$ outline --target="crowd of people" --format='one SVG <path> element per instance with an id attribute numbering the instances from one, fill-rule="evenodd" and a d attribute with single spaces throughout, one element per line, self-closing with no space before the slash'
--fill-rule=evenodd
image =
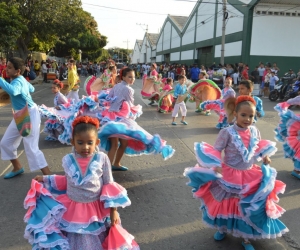
<path id="1" fill-rule="evenodd" d="M 149 100 L 151 105 L 158 101 L 158 111 L 165 113 L 172 112 L 172 125 L 177 125 L 176 118 L 181 109 L 181 124 L 187 125 L 186 117 L 187 111 L 185 102 L 190 99 L 196 103 L 196 112 L 199 107 L 206 115 L 212 110 L 216 111 L 220 117 L 217 128 L 221 130 L 214 145 L 203 142 L 196 142 L 194 147 L 197 163 L 194 167 L 185 169 L 184 174 L 188 179 L 193 192 L 193 197 L 201 201 L 202 216 L 204 223 L 216 229 L 214 239 L 221 242 L 228 233 L 243 239 L 242 244 L 245 250 L 254 250 L 249 239 L 269 239 L 281 236 L 289 230 L 278 218 L 284 213 L 284 209 L 279 206 L 277 194 L 284 192 L 285 184 L 276 179 L 276 170 L 270 166 L 272 156 L 276 151 L 275 143 L 261 138 L 260 132 L 255 125 L 257 118 L 264 115 L 261 99 L 252 95 L 254 83 L 262 84 L 266 88 L 266 78 L 265 71 L 271 71 L 271 78 L 277 76 L 280 70 L 275 64 L 271 69 L 262 64 L 249 74 L 249 67 L 242 63 L 235 65 L 218 65 L 225 86 L 222 90 L 212 81 L 215 65 L 208 69 L 203 66 L 199 69 L 196 64 L 188 68 L 181 65 L 139 65 L 121 68 L 119 75 L 114 61 L 108 60 L 102 75 L 92 74 L 85 80 L 84 89 L 87 95 L 80 98 L 78 93 L 82 68 L 72 57 L 67 63 L 68 75 L 68 92 L 64 96 L 60 91 L 64 85 L 59 79 L 52 82 L 52 91 L 54 95 L 54 106 L 36 105 L 31 96 L 35 89 L 23 76 L 26 66 L 21 58 L 10 58 L 5 69 L 5 76 L 11 83 L 0 77 L 0 87 L 10 95 L 14 113 L 13 118 L 0 143 L 2 160 L 11 160 L 13 169 L 3 177 L 8 180 L 25 172 L 17 156 L 17 149 L 23 138 L 24 148 L 31 171 L 41 170 L 43 175 L 36 176 L 32 182 L 24 203 L 27 210 L 25 217 L 26 226 L 25 237 L 35 249 L 47 248 L 68 249 L 126 249 L 139 250 L 138 246 L 131 235 L 121 226 L 117 207 L 125 207 L 131 204 L 125 188 L 114 181 L 112 171 L 126 171 L 130 169 L 121 164 L 122 155 L 139 156 L 146 154 L 159 154 L 165 159 L 172 157 L 175 151 L 158 135 L 152 135 L 138 125 L 135 120 L 142 114 L 142 107 L 135 104 L 133 86 L 136 75 L 143 79 L 142 97 Z M 300 104 L 299 97 L 275 107 L 280 114 L 281 122 L 276 130 L 277 136 L 284 144 L 284 149 L 294 163 L 293 176 L 300 178 L 300 159 L 299 154 L 300 142 L 297 136 L 300 118 L 288 109 L 289 105 Z M 38 145 L 41 117 L 47 118 L 44 128 L 51 140 L 72 145 L 71 153 L 63 157 L 62 164 L 65 175 L 52 175 L 44 156 Z M 236 98 L 235 84 L 240 95 Z M 47 68 L 47 63 L 42 62 L 41 67 Z M 262 161 L 262 166 L 257 165 L 256 161 Z M 238 74 L 236 83 L 234 74 Z"/>

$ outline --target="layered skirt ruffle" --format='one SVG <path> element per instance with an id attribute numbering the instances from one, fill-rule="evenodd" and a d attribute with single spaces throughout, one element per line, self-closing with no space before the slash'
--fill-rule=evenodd
<path id="1" fill-rule="evenodd" d="M 221 153 L 208 144 L 204 145 L 205 151 L 202 144 L 195 144 L 197 159 L 201 158 L 200 165 L 190 168 L 185 169 L 184 175 L 190 179 L 187 185 L 191 186 L 194 198 L 200 199 L 201 203 L 202 216 L 204 223 L 211 227 L 215 228 L 221 232 L 231 233 L 233 236 L 251 239 L 274 238 L 279 237 L 289 230 L 285 226 L 278 218 L 286 211 L 277 204 L 279 200 L 277 193 L 283 193 L 285 189 L 285 184 L 280 181 L 276 180 L 276 170 L 267 165 L 258 166 L 254 164 L 248 169 L 241 170 L 229 166 L 223 163 L 220 166 L 221 158 Z M 214 171 L 217 166 L 222 167 L 222 175 Z M 270 151 L 261 149 L 259 154 Z M 197 151 L 203 153 L 198 155 Z"/>
<path id="2" fill-rule="evenodd" d="M 27 223 L 24 236 L 32 246 L 33 249 L 89 249 L 93 250 L 110 249 L 126 249 L 139 249 L 137 243 L 132 239 L 135 238 L 119 225 L 112 230 L 114 233 L 110 234 L 110 209 L 108 205 L 113 205 L 117 208 L 117 204 L 124 206 L 128 205 L 127 193 L 125 189 L 116 183 L 111 183 L 104 185 L 105 189 L 103 196 L 96 201 L 85 203 L 77 202 L 72 200 L 65 194 L 60 195 L 55 198 L 52 195 L 42 184 L 32 180 L 31 187 L 24 201 L 24 207 L 28 210 L 23 220 Z M 112 238 L 115 238 L 114 245 L 110 244 Z M 106 244 L 110 247 L 106 249 Z M 105 241 L 106 243 L 102 246 Z"/>
<path id="3" fill-rule="evenodd" d="M 161 96 L 158 102 L 158 111 L 164 113 L 172 112 L 173 110 L 174 95 L 174 90 L 170 90 Z"/>
<path id="4" fill-rule="evenodd" d="M 227 119 L 226 112 L 224 108 L 224 104 L 225 100 L 223 99 L 220 99 L 216 100 L 211 100 L 205 101 L 200 104 L 200 109 L 205 110 L 211 110 L 215 112 L 219 117 L 218 123 L 216 126 L 217 129 L 221 129 L 229 126 Z"/>
<path id="5" fill-rule="evenodd" d="M 117 122 L 110 122 L 102 126 L 98 134 L 99 140 L 100 138 L 101 148 L 106 151 L 109 151 L 110 147 L 111 147 L 109 137 L 116 137 L 128 140 L 128 145 L 124 153 L 131 156 L 136 156 L 146 154 L 146 155 L 153 154 L 161 154 L 165 160 L 173 156 L 175 150 L 171 146 L 166 144 L 166 141 L 162 140 L 159 135 L 152 135 L 145 130 L 141 127 L 134 121 L 130 119 L 123 119 Z"/>
<path id="6" fill-rule="evenodd" d="M 293 160 L 295 170 L 300 171 L 300 115 L 295 114 L 292 110 L 286 109 L 291 105 L 287 103 L 280 103 L 275 106 L 275 110 L 279 112 L 280 121 L 275 130 L 275 138 L 279 141 L 283 143 L 283 148 L 285 157 Z"/>

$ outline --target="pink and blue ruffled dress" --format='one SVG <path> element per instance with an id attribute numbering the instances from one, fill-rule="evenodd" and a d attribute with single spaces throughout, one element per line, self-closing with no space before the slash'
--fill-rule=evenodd
<path id="1" fill-rule="evenodd" d="M 250 239 L 273 238 L 279 237 L 289 230 L 278 218 L 286 211 L 277 204 L 279 200 L 277 194 L 285 191 L 285 185 L 283 182 L 276 180 L 277 171 L 268 165 L 257 166 L 254 162 L 268 156 L 273 155 L 276 151 L 275 143 L 267 140 L 261 140 L 259 132 L 254 125 L 247 129 L 239 128 L 236 124 L 221 130 L 214 147 L 204 142 L 200 143 L 195 143 L 195 151 L 198 164 L 194 167 L 185 169 L 184 176 L 190 179 L 188 185 L 192 187 L 193 197 L 201 200 L 201 206 L 203 222 L 209 226 L 214 228 L 223 233 L 230 233 L 234 236 Z M 216 167 L 222 167 L 222 175 L 214 171 Z M 221 158 L 221 153 L 224 149 L 224 159 Z"/>
<path id="2" fill-rule="evenodd" d="M 218 123 L 216 126 L 217 129 L 221 129 L 229 126 L 227 119 L 226 110 L 225 112 L 224 104 L 226 99 L 231 97 L 235 97 L 236 95 L 235 91 L 231 88 L 227 88 L 229 87 L 222 89 L 222 99 L 212 100 L 205 101 L 200 104 L 200 108 L 203 110 L 212 110 L 216 112 L 219 117 Z"/>
<path id="3" fill-rule="evenodd" d="M 280 121 L 278 125 L 275 129 L 275 134 L 276 134 L 275 138 L 279 141 L 283 143 L 283 148 L 285 157 L 291 159 L 293 162 L 295 170 L 300 171 L 300 115 L 294 113 L 292 110 L 288 109 L 291 105 L 300 105 L 300 95 L 294 98 L 282 103 L 277 104 L 274 108 L 277 111 L 280 118 Z"/>
<path id="4" fill-rule="evenodd" d="M 48 119 L 45 121 L 44 128 L 43 133 L 44 131 L 47 135 L 46 139 L 44 140 L 53 141 L 57 141 L 59 136 L 63 133 L 64 129 L 63 123 L 72 113 L 72 107 L 73 103 L 69 102 L 67 98 L 60 92 L 57 92 L 54 98 L 54 107 L 46 107 L 43 103 L 40 107 L 39 105 L 39 110 L 41 117 L 46 118 Z M 60 109 L 61 110 L 57 110 L 55 107 L 59 107 Z"/>
<path id="5" fill-rule="evenodd" d="M 124 229 L 119 225 L 110 227 L 110 207 L 125 207 L 131 204 L 126 191 L 122 186 L 113 181 L 109 159 L 104 153 L 97 152 L 90 157 L 83 158 L 74 153 L 66 155 L 63 159 L 64 176 L 58 175 L 43 176 L 44 183 L 42 184 L 32 180 L 31 188 L 26 197 L 24 203 L 25 208 L 28 209 L 24 219 L 27 224 L 24 237 L 29 241 L 33 249 L 76 249 L 80 250 L 87 249 L 91 250 L 112 249 L 139 249 L 132 236 Z"/>

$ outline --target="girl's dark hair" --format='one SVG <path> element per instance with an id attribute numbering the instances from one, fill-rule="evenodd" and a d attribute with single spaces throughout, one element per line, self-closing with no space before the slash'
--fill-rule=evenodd
<path id="1" fill-rule="evenodd" d="M 81 123 L 77 124 L 73 129 L 72 136 L 73 139 L 74 137 L 74 136 L 79 134 L 83 132 L 94 131 L 97 136 L 97 132 L 98 133 L 96 126 L 90 123 Z"/>
<path id="2" fill-rule="evenodd" d="M 24 60 L 18 57 L 13 57 L 8 60 L 13 66 L 15 70 L 19 70 L 20 68 L 20 74 L 22 75 L 24 73 L 25 69 L 25 64 Z"/>
<path id="3" fill-rule="evenodd" d="M 166 83 L 170 84 L 171 83 L 173 79 L 171 78 L 167 78 Z"/>
<path id="4" fill-rule="evenodd" d="M 254 86 L 252 81 L 248 80 L 244 80 L 242 81 L 238 84 L 243 85 L 248 89 L 251 90 L 253 90 Z"/>
<path id="5" fill-rule="evenodd" d="M 112 65 L 108 67 L 110 68 L 109 69 L 110 71 L 114 69 L 115 67 L 116 66 Z"/>
<path id="6" fill-rule="evenodd" d="M 126 68 L 122 70 L 122 78 L 126 76 L 128 74 L 126 73 L 133 72 L 134 72 L 134 70 L 130 68 Z"/>

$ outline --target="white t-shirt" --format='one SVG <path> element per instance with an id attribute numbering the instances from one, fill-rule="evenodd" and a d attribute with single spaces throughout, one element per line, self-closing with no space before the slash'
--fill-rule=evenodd
<path id="1" fill-rule="evenodd" d="M 235 85 L 238 83 L 239 73 L 235 72 L 237 73 L 235 73 L 232 75 L 233 81 Z"/>
<path id="2" fill-rule="evenodd" d="M 258 67 L 260 68 L 258 68 L 259 76 L 264 76 L 264 74 L 265 68 Z"/>

